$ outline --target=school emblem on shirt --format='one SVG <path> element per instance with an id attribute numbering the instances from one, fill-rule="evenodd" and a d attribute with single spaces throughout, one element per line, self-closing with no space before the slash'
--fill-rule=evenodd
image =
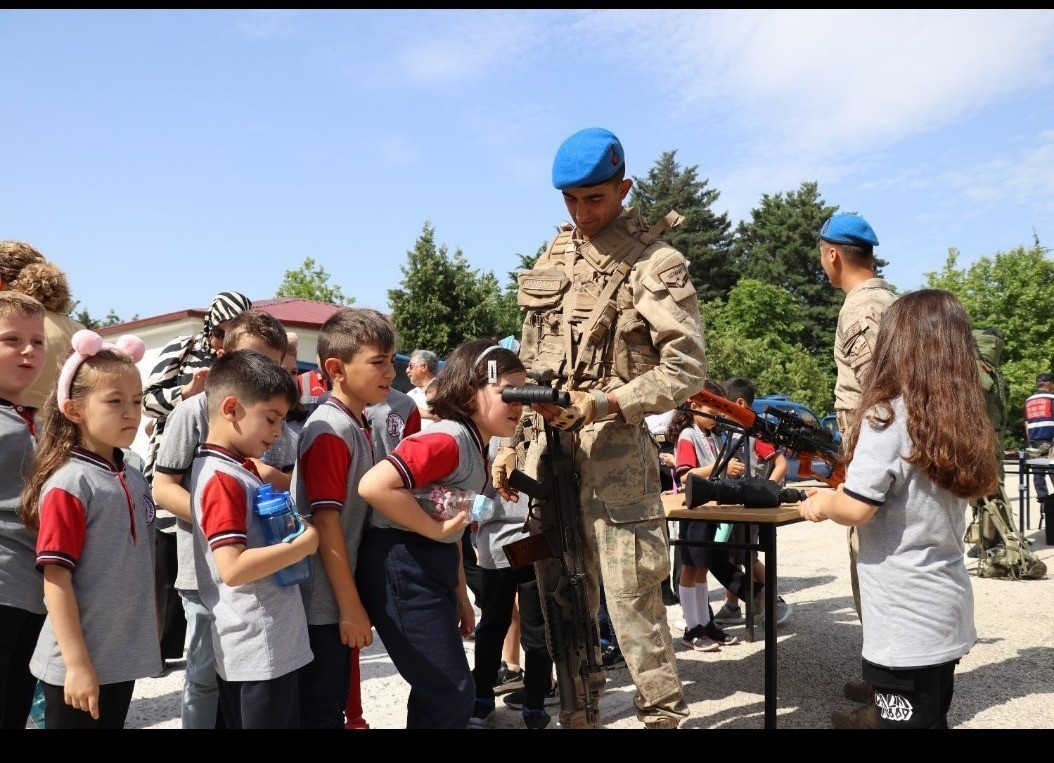
<path id="1" fill-rule="evenodd" d="M 385 425 L 386 431 L 388 435 L 396 439 L 401 439 L 405 426 L 405 420 L 398 414 L 394 412 L 390 412 L 386 418 Z"/>
<path id="2" fill-rule="evenodd" d="M 149 492 L 145 492 L 142 496 L 141 500 L 147 527 L 153 526 L 156 515 L 156 507 Z"/>

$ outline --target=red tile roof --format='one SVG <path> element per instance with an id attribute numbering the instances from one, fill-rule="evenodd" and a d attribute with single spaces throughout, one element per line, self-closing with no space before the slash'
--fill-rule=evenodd
<path id="1" fill-rule="evenodd" d="M 344 306 L 318 301 L 295 298 L 279 298 L 265 300 L 253 301 L 253 306 L 270 314 L 280 321 L 287 328 L 306 328 L 319 329 L 328 318 L 340 310 Z M 98 329 L 98 333 L 104 336 L 136 332 L 136 330 L 185 318 L 204 319 L 208 308 L 187 308 L 187 309 L 135 320 Z"/>

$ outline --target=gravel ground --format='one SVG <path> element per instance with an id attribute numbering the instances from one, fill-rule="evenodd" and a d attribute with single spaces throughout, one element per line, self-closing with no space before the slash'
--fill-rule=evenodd
<path id="1" fill-rule="evenodd" d="M 860 676 L 861 629 L 852 605 L 844 527 L 828 522 L 817 524 L 802 522 L 778 529 L 779 591 L 795 610 L 778 632 L 778 729 L 829 729 L 832 709 L 854 707 L 840 692 L 845 681 Z M 959 665 L 949 723 L 955 729 L 1054 729 L 1054 549 L 1045 543 L 1045 530 L 1036 529 L 1040 512 L 1032 507 L 1033 528 L 1024 532 L 1051 572 L 1040 581 L 1011 581 L 973 577 L 978 643 Z M 666 610 L 676 639 L 678 666 L 691 714 L 681 728 L 764 729 L 763 631 L 757 628 L 757 641 L 724 648 L 715 654 L 684 649 L 679 643 L 681 608 L 676 604 Z M 404 729 L 407 688 L 378 640 L 361 655 L 362 695 L 365 717 L 373 729 Z M 183 663 L 170 661 L 167 676 L 137 681 L 126 727 L 138 729 L 178 729 Z M 631 704 L 635 691 L 626 668 L 610 671 L 601 707 L 606 729 L 641 729 Z M 491 721 L 494 728 L 522 729 L 520 713 L 509 709 L 499 700 Z M 718 609 L 723 597 L 711 578 L 711 600 Z M 1009 476 L 1009 495 L 1017 496 L 1016 476 Z M 727 629 L 744 640 L 744 626 Z M 469 663 L 473 663 L 473 642 L 466 641 Z M 971 571 L 976 561 L 967 558 Z"/>

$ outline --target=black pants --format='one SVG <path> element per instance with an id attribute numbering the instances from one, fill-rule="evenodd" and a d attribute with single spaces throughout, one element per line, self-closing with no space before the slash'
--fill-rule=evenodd
<path id="1" fill-rule="evenodd" d="M 473 673 L 476 698 L 493 699 L 504 639 L 511 623 L 514 600 L 519 595 L 520 629 L 520 640 L 525 654 L 524 669 L 525 708 L 542 709 L 545 696 L 552 688 L 553 662 L 546 645 L 544 623 L 533 564 L 517 569 L 481 569 L 482 596 L 480 601 L 481 615 L 475 638 L 475 666 Z"/>
<path id="2" fill-rule="evenodd" d="M 883 727 L 897 729 L 948 729 L 947 717 L 954 691 L 954 671 L 959 659 L 939 665 L 906 669 L 897 669 L 878 666 L 863 660 L 862 677 L 874 687 L 874 696 Z"/>
<path id="3" fill-rule="evenodd" d="M 4 729 L 25 729 L 37 681 L 29 671 L 29 663 L 46 615 L 33 613 L 20 608 L 0 605 L 0 725 Z"/>
<path id="4" fill-rule="evenodd" d="M 338 624 L 308 625 L 309 640 L 314 659 L 299 671 L 300 715 L 300 728 L 323 728 L 344 729 L 344 713 L 349 693 L 352 649 L 342 643 Z"/>
<path id="5" fill-rule="evenodd" d="M 45 704 L 45 729 L 122 729 L 127 716 L 135 684 L 135 680 L 101 685 L 98 702 L 99 718 L 95 720 L 88 711 L 76 709 L 65 703 L 64 686 L 42 682 Z"/>
<path id="6" fill-rule="evenodd" d="M 466 528 L 461 540 L 463 563 L 467 587 L 472 592 L 474 600 L 478 603 L 483 598 L 482 583 L 482 576 L 483 568 L 478 566 L 478 558 L 471 538 L 471 534 Z"/>
<path id="7" fill-rule="evenodd" d="M 155 579 L 155 594 L 157 606 L 161 655 L 163 660 L 177 660 L 183 657 L 186 637 L 186 618 L 181 599 L 175 586 L 178 562 L 177 557 L 175 533 L 156 532 Z"/>
<path id="8" fill-rule="evenodd" d="M 467 729 L 474 705 L 474 686 L 458 624 L 457 589 L 459 554 L 455 544 L 432 541 L 414 532 L 366 527 L 360 547 L 356 567 L 356 582 L 362 602 L 395 667 L 410 686 L 406 723 L 407 729 Z"/>
<path id="9" fill-rule="evenodd" d="M 722 585 L 741 600 L 748 598 L 748 578 L 747 571 L 731 561 L 729 550 L 721 547 L 692 547 L 680 545 L 682 564 L 692 566 L 705 566 Z M 706 521 L 681 522 L 681 539 L 699 541 L 710 541 L 714 539 L 718 523 Z M 764 581 L 754 581 L 754 594 L 763 589 Z"/>
<path id="10" fill-rule="evenodd" d="M 217 676 L 220 704 L 229 729 L 299 729 L 299 704 L 298 671 L 294 671 L 277 678 L 258 681 L 226 681 Z"/>

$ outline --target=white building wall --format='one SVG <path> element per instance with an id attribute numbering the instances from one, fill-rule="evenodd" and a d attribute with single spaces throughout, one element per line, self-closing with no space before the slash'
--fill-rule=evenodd
<path id="1" fill-rule="evenodd" d="M 137 363 L 144 386 L 162 351 L 174 338 L 200 332 L 203 327 L 202 320 L 188 317 L 146 327 L 136 333 L 146 346 L 146 351 L 142 360 Z M 311 328 L 291 328 L 298 337 L 298 361 L 316 362 L 318 330 Z M 145 459 L 149 438 L 145 431 L 149 417 L 143 416 L 139 431 L 131 446 L 133 450 Z M 117 337 L 107 337 L 106 341 L 114 341 Z"/>

